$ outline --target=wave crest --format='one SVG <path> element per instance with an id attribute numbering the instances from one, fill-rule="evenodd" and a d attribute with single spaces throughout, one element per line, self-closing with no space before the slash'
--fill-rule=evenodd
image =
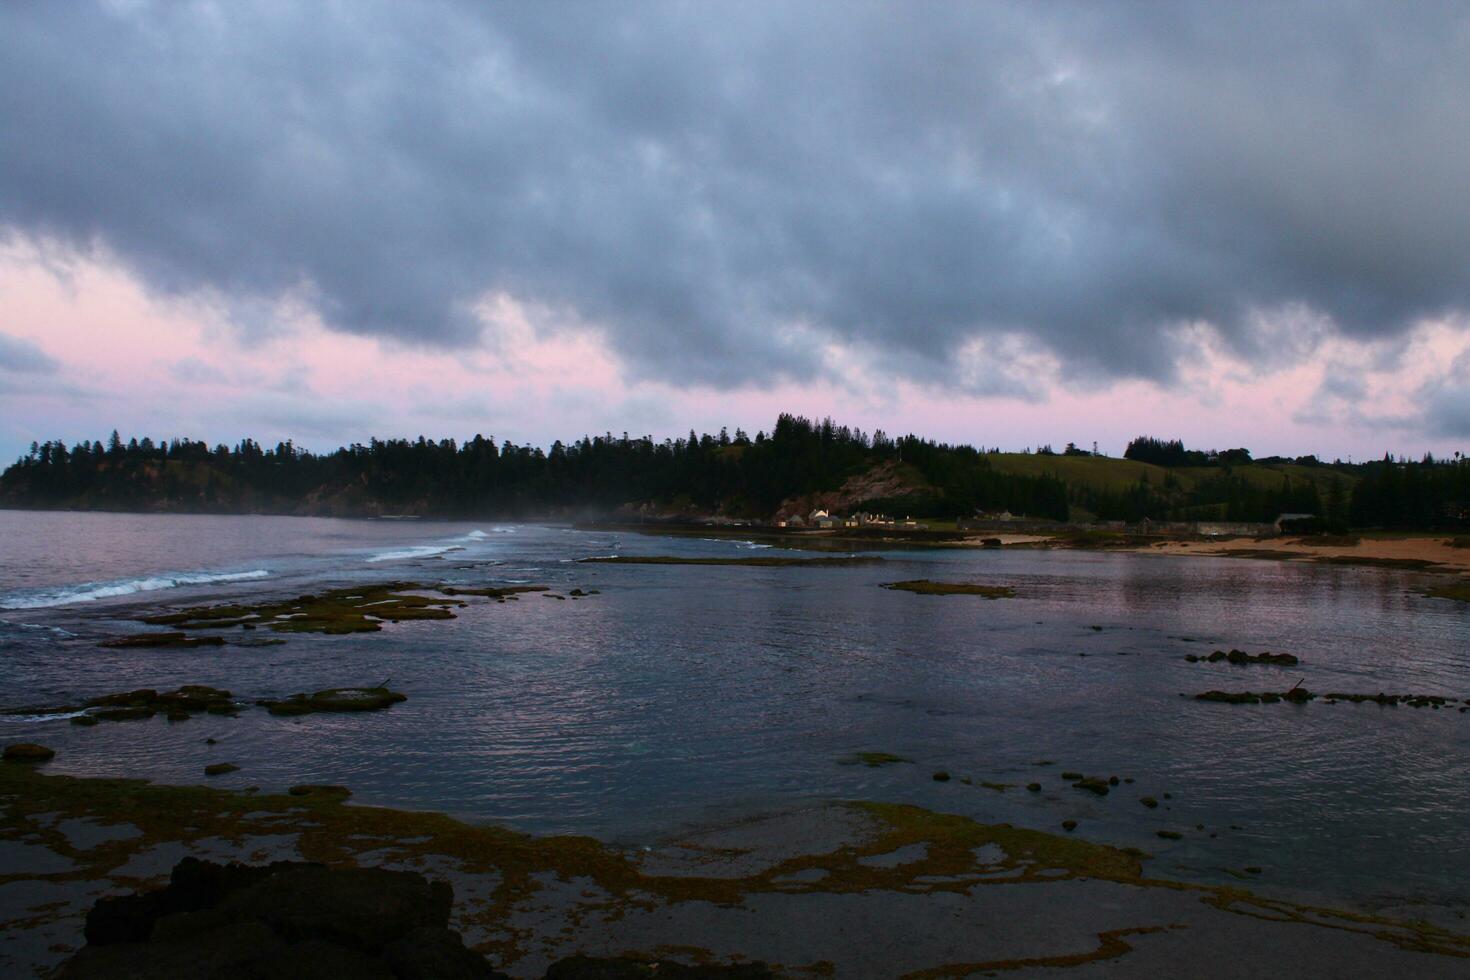
<path id="1" fill-rule="evenodd" d="M 160 575 L 106 582 L 90 582 L 30 595 L 14 595 L 0 598 L 0 609 L 27 609 L 52 607 L 193 585 L 204 585 L 264 578 L 271 574 L 265 569 L 248 571 L 228 573 L 196 573 L 172 575 Z"/>

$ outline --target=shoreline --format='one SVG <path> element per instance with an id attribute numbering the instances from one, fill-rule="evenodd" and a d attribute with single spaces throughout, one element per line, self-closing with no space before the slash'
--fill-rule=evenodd
<path id="1" fill-rule="evenodd" d="M 25 764 L 0 765 L 7 872 L 0 875 L 0 962 L 16 970 L 52 967 L 80 944 L 81 920 L 94 897 L 161 883 L 173 863 L 186 854 L 217 860 L 311 860 L 327 864 L 413 870 L 450 883 L 456 891 L 452 925 L 497 968 L 517 977 L 540 977 L 549 962 L 580 952 L 603 956 L 631 954 L 696 963 L 766 962 L 778 976 L 898 976 L 932 978 L 1002 970 L 1027 975 L 1106 963 L 1139 975 L 1177 973 L 1227 976 L 1251 969 L 1345 976 L 1470 969 L 1470 935 L 1417 923 L 1260 897 L 1238 888 L 1183 883 L 1147 876 L 1144 853 L 896 804 L 849 801 L 817 803 L 683 832 L 650 848 L 623 850 L 587 837 L 541 837 L 458 821 L 441 814 L 352 805 L 336 790 L 290 796 L 46 774 Z"/>
<path id="2" fill-rule="evenodd" d="M 1470 549 L 1447 543 L 1460 536 L 1452 532 L 1365 533 L 1349 542 L 1323 543 L 1312 536 L 1284 535 L 1275 538 L 1233 537 L 1182 537 L 1175 535 L 1144 535 L 1112 531 L 1021 532 L 875 529 L 863 535 L 844 530 L 783 532 L 763 527 L 731 527 L 726 525 L 582 523 L 572 525 L 578 530 L 633 533 L 649 536 L 726 538 L 759 540 L 792 550 L 857 551 L 888 548 L 993 550 L 1011 548 L 1092 551 L 1178 556 L 1229 557 L 1312 562 L 1451 574 L 1470 575 Z"/>

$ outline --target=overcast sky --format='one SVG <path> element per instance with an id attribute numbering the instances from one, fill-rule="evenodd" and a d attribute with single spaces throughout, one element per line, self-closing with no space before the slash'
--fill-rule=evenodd
<path id="1" fill-rule="evenodd" d="M 1341 456 L 1470 449 L 1470 14 L 1463 3 L 741 3 L 13 2 L 0 5 L 0 457 L 11 458 L 33 439 L 101 437 L 108 431 L 232 441 L 243 435 L 327 447 L 373 435 L 494 436 L 538 443 L 604 430 L 673 435 L 695 427 L 768 428 L 780 409 L 1010 449 L 1073 440 L 1118 453 L 1131 435 L 1181 436 L 1192 445 Z"/>

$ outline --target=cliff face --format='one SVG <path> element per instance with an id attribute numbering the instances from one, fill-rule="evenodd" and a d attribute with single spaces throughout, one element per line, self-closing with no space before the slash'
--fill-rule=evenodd
<path id="1" fill-rule="evenodd" d="M 783 500 L 774 516 L 777 520 L 798 516 L 805 517 L 814 510 L 824 509 L 834 514 L 847 514 L 860 509 L 865 502 L 929 493 L 935 490 L 914 467 L 890 459 L 861 474 L 848 478 L 838 490 L 799 495 Z"/>

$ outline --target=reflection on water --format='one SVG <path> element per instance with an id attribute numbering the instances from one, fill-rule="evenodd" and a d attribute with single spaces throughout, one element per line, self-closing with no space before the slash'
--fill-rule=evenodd
<path id="1" fill-rule="evenodd" d="M 540 831 L 582 831 L 634 842 L 688 822 L 815 797 L 892 799 L 1049 830 L 1076 818 L 1081 835 L 1152 851 L 1155 872 L 1206 881 L 1234 881 L 1226 869 L 1263 868 L 1258 886 L 1376 905 L 1419 899 L 1470 908 L 1470 712 L 1338 704 L 1228 706 L 1180 697 L 1210 688 L 1381 691 L 1470 696 L 1470 608 L 1412 593 L 1421 578 L 1404 573 L 1256 561 L 1056 552 L 885 552 L 886 564 L 844 569 L 582 565 L 573 559 L 607 552 L 609 535 L 533 526 L 0 512 L 0 603 L 91 583 L 266 571 L 261 579 L 182 584 L 156 592 L 0 612 L 6 705 L 47 704 L 129 687 L 208 683 L 253 696 L 390 681 L 411 700 L 373 717 L 201 718 L 175 726 L 159 720 L 77 729 L 64 722 L 4 720 L 3 738 L 37 738 L 61 750 L 53 770 L 196 782 L 207 761 L 237 761 L 242 770 L 218 783 L 272 789 L 303 781 L 349 783 L 363 802 L 438 809 Z M 602 591 L 586 600 L 473 603 L 452 622 L 404 624 L 359 637 L 292 636 L 284 647 L 118 651 L 95 646 L 136 603 L 177 605 L 244 594 L 287 594 L 373 578 L 489 584 L 519 580 Z M 879 582 L 924 577 L 1014 585 L 1019 598 L 995 601 L 883 591 Z M 739 542 L 620 536 L 616 548 L 626 553 L 750 554 Z M 1296 653 L 1294 668 L 1185 663 L 1183 656 L 1219 646 Z M 1128 780 L 1103 799 L 1071 788 L 1058 777 L 1064 769 Z M 893 752 L 915 762 L 879 768 L 839 764 L 857 750 Z M 938 768 L 974 780 L 934 783 Z M 1178 844 L 1157 839 L 1158 828 L 1186 833 Z"/>

